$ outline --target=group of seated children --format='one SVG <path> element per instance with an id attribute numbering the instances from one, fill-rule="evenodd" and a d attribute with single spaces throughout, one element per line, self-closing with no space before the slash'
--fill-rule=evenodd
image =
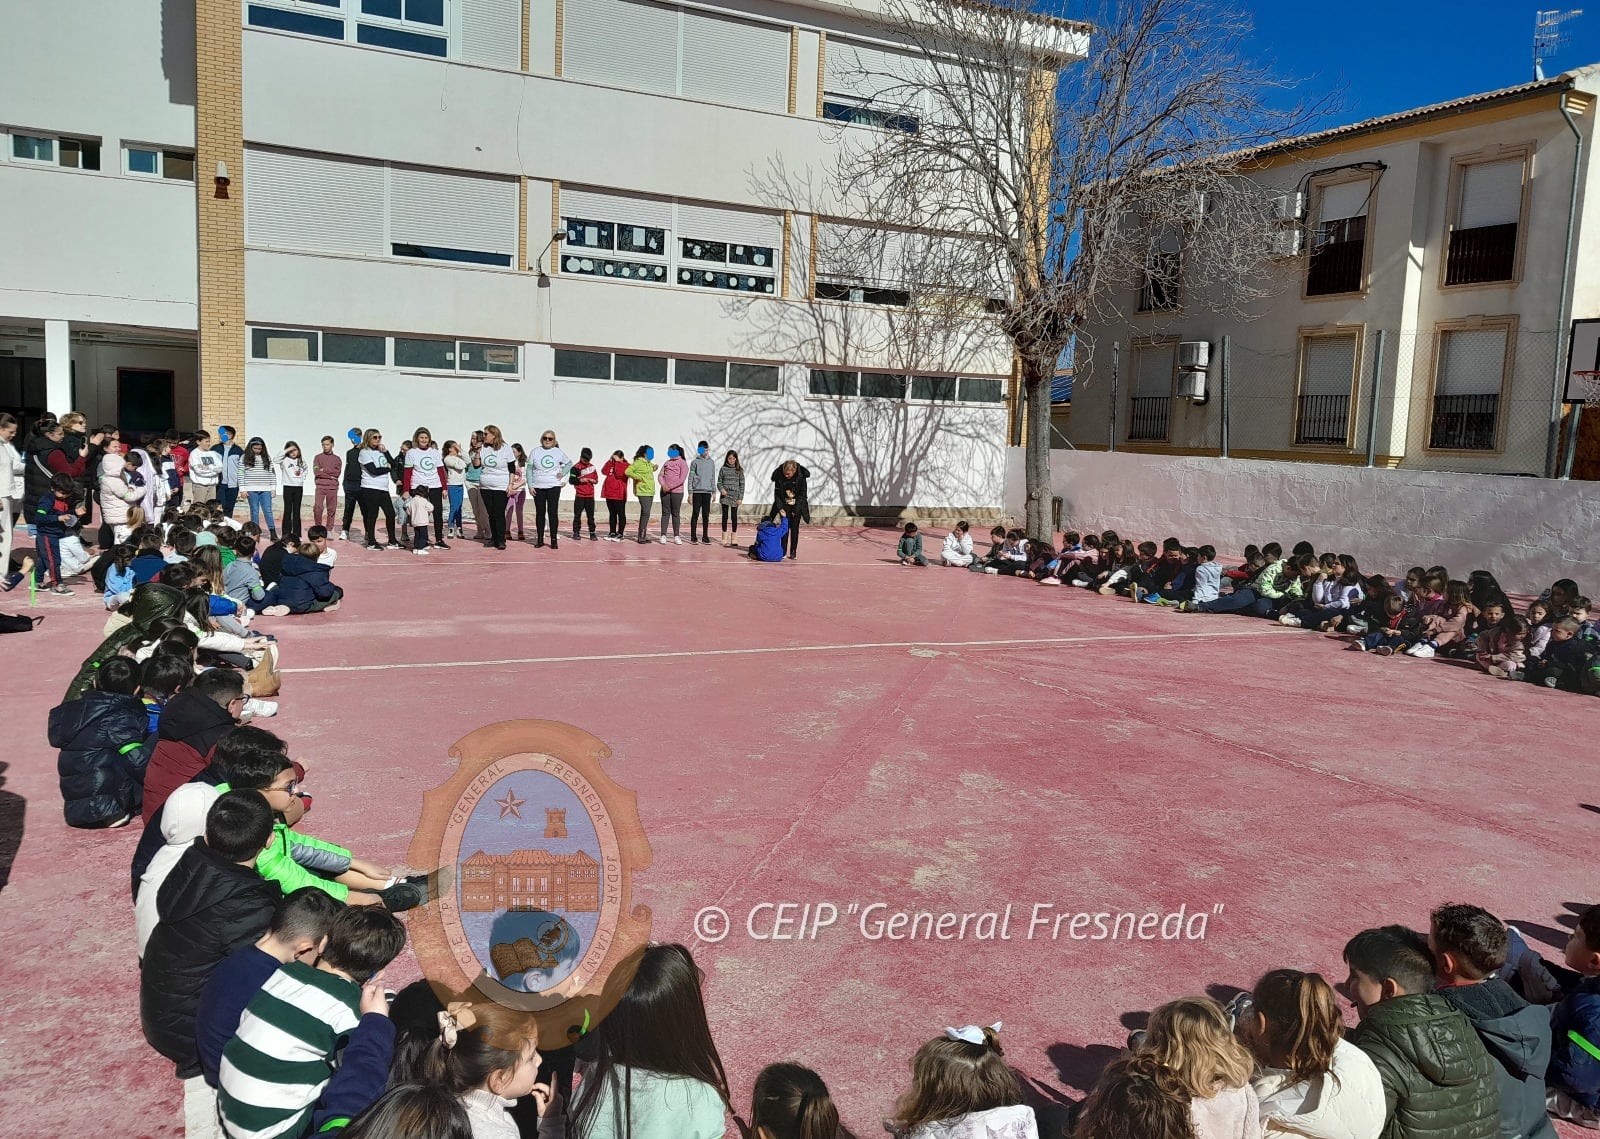
<path id="1" fill-rule="evenodd" d="M 1308 542 L 1298 543 L 1286 558 L 1278 543 L 1246 546 L 1241 565 L 1223 568 L 1212 545 L 1189 547 L 1176 538 L 1134 543 L 1109 530 L 1100 535 L 1067 532 L 1060 548 L 999 526 L 991 529 L 988 553 L 976 553 L 967 522 L 962 522 L 943 540 L 942 564 L 995 575 L 1028 577 L 1044 585 L 1069 585 L 1188 613 L 1241 614 L 1349 638 L 1348 649 L 1383 656 L 1440 657 L 1473 662 L 1492 676 L 1529 681 L 1543 687 L 1600 695 L 1600 630 L 1590 616 L 1591 604 L 1571 579 L 1558 580 L 1520 614 L 1490 570 L 1478 569 L 1460 581 L 1443 566 L 1413 567 L 1401 581 L 1363 573 L 1352 554 L 1317 553 Z M 907 550 L 915 528 L 908 526 L 899 551 L 902 563 L 916 560 Z"/>

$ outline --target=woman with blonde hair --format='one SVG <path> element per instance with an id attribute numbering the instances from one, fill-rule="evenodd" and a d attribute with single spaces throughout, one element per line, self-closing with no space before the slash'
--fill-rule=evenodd
<path id="1" fill-rule="evenodd" d="M 1386 1111 L 1385 1094 L 1377 1068 L 1367 1054 L 1344 1038 L 1344 1021 L 1333 989 L 1320 974 L 1282 968 L 1266 973 L 1239 1006 L 1237 1032 L 1259 1065 L 1253 1081 L 1266 1136 L 1303 1136 L 1309 1139 L 1377 1139 L 1383 1128 Z"/>
<path id="2" fill-rule="evenodd" d="M 473 453 L 472 466 L 480 471 L 479 488 L 486 517 L 480 524 L 487 523 L 488 533 L 488 545 L 499 550 L 506 550 L 507 500 L 512 476 L 517 470 L 516 452 L 507 444 L 499 427 L 491 424 L 483 428 L 483 444 Z"/>
<path id="3" fill-rule="evenodd" d="M 1249 1050 L 1235 1037 L 1228 1015 L 1218 1003 L 1206 998 L 1186 998 L 1164 1004 L 1152 1012 L 1144 1037 L 1137 1045 L 1136 1054 L 1153 1058 L 1165 1068 L 1188 1099 L 1196 1139 L 1260 1139 L 1263 1133 L 1257 1096 L 1250 1083 L 1256 1064 Z"/>

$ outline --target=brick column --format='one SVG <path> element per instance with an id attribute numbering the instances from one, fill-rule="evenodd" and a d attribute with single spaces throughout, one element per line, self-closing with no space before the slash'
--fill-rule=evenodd
<path id="1" fill-rule="evenodd" d="M 198 258 L 198 341 L 201 425 L 213 431 L 222 422 L 236 426 L 241 438 L 249 436 L 245 425 L 244 228 L 244 182 L 242 128 L 242 25 L 240 5 L 232 0 L 196 0 L 196 182 Z M 214 181 L 218 162 L 226 163 L 230 184 L 221 192 Z"/>

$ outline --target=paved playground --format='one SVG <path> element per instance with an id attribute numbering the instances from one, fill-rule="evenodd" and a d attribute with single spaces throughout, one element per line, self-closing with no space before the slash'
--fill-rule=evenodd
<path id="1" fill-rule="evenodd" d="M 743 1114 L 754 1074 L 771 1060 L 796 1059 L 820 1070 L 857 1135 L 878 1134 L 918 1044 L 948 1025 L 1003 1021 L 1006 1053 L 1045 1104 L 1079 1096 L 1145 1010 L 1176 996 L 1246 987 L 1271 966 L 1314 968 L 1342 981 L 1341 944 L 1360 927 L 1396 921 L 1422 925 L 1431 906 L 1452 899 L 1485 904 L 1550 950 L 1591 897 L 1588 851 L 1600 826 L 1586 774 L 1600 703 L 1489 678 L 1453 664 L 1351 654 L 1321 636 L 1241 618 L 1192 616 L 1013 579 L 894 564 L 895 531 L 807 531 L 798 563 L 755 564 L 721 547 L 580 544 L 492 553 L 467 542 L 433 558 L 339 547 L 347 599 L 338 613 L 260 622 L 283 639 L 283 710 L 269 726 L 308 764 L 315 806 L 302 828 L 392 865 L 403 864 L 425 791 L 450 775 L 450 745 L 484 723 L 540 717 L 578 724 L 610 745 L 609 775 L 635 792 L 655 861 L 634 883 L 634 899 L 653 910 L 653 938 L 690 943 L 706 972 L 709 1016 Z M 44 717 L 98 637 L 105 613 L 85 585 L 71 598 L 40 599 L 40 631 L 0 642 L 6 717 L 0 836 L 24 833 L 0 901 L 0 957 L 6 1012 L 0 1035 L 0 1116 L 35 1134 L 181 1136 L 178 1081 L 139 1035 L 135 940 L 126 871 L 139 831 L 75 832 L 64 827 Z M 393 989 L 417 977 L 409 951 L 386 974 Z"/>

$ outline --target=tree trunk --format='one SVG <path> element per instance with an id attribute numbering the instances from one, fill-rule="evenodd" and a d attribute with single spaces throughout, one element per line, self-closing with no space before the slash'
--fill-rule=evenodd
<path id="1" fill-rule="evenodd" d="M 1055 368 L 1029 355 L 1023 355 L 1022 371 L 1026 414 L 1025 425 L 1026 530 L 1029 537 L 1054 543 L 1053 493 L 1051 479 L 1051 388 Z"/>

